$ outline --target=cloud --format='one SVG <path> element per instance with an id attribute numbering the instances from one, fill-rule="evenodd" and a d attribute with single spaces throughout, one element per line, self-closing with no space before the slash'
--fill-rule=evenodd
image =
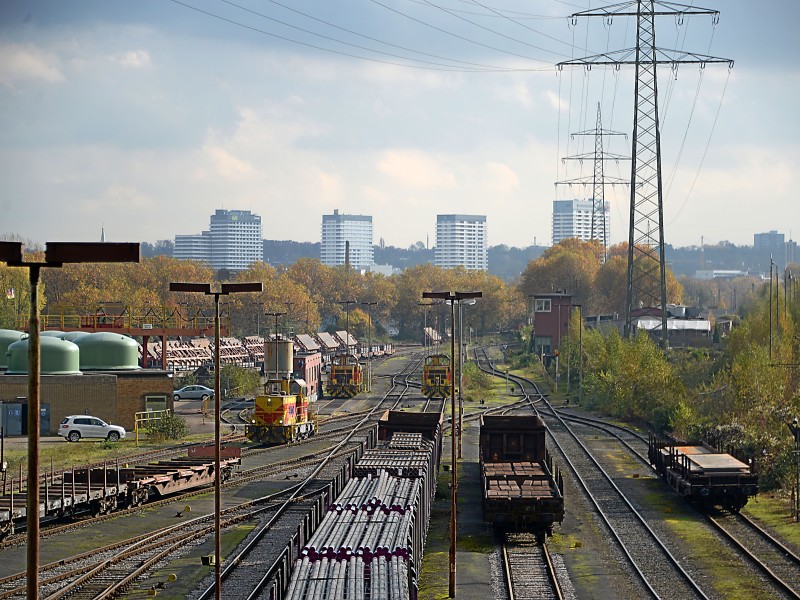
<path id="1" fill-rule="evenodd" d="M 225 149 L 219 146 L 210 144 L 206 144 L 203 148 L 203 152 L 210 161 L 212 166 L 216 173 L 224 179 L 235 180 L 240 180 L 253 172 L 253 168 L 249 163 L 238 158 L 233 155 Z M 201 173 L 200 178 L 204 177 Z"/>
<path id="2" fill-rule="evenodd" d="M 515 171 L 509 165 L 493 162 L 489 162 L 486 166 L 487 175 L 486 188 L 490 191 L 496 193 L 509 192 L 519 187 L 519 178 Z"/>
<path id="3" fill-rule="evenodd" d="M 87 199 L 81 203 L 81 208 L 83 212 L 88 214 L 106 211 L 109 209 L 150 209 L 155 208 L 153 200 L 139 190 L 132 186 L 119 184 L 112 184 L 105 189 L 99 196 Z"/>
<path id="4" fill-rule="evenodd" d="M 556 110 L 560 109 L 563 110 L 569 110 L 569 102 L 563 98 L 559 98 L 559 95 L 555 92 L 549 89 L 545 94 L 545 95 L 551 107 Z"/>
<path id="5" fill-rule="evenodd" d="M 61 71 L 58 57 L 35 46 L 31 45 L 22 46 L 15 44 L 0 45 L 0 55 L 3 59 L 0 63 L 0 83 L 11 87 L 16 82 L 26 80 L 41 80 L 51 83 L 57 83 L 65 80 Z"/>
<path id="6" fill-rule="evenodd" d="M 456 185 L 456 178 L 451 171 L 440 165 L 437 160 L 419 151 L 402 151 L 394 150 L 385 152 L 377 165 L 379 171 L 397 182 L 408 187 L 420 189 L 432 189 L 451 188 Z"/>
<path id="7" fill-rule="evenodd" d="M 112 58 L 113 61 L 118 63 L 125 67 L 132 68 L 145 68 L 151 66 L 151 58 L 149 52 L 145 50 L 133 50 Z"/>
<path id="8" fill-rule="evenodd" d="M 501 88 L 498 93 L 498 97 L 503 100 L 519 105 L 525 108 L 531 108 L 534 104 L 533 96 L 527 86 L 522 82 L 518 82 L 508 87 Z"/>

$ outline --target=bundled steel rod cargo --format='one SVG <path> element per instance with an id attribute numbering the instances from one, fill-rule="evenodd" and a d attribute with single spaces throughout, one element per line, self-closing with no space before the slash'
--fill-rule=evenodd
<path id="1" fill-rule="evenodd" d="M 484 516 L 486 521 L 507 530 L 528 531 L 536 534 L 538 540 L 542 541 L 546 535 L 552 535 L 554 522 L 562 522 L 564 516 L 563 483 L 560 472 L 555 468 L 545 445 L 546 429 L 541 417 L 523 415 L 517 416 L 483 415 L 481 419 L 480 440 L 480 455 L 483 486 Z"/>
<path id="2" fill-rule="evenodd" d="M 353 469 L 353 477 L 333 502 L 314 533 L 300 550 L 284 598 L 297 600 L 311 598 L 320 599 L 408 600 L 417 598 L 417 588 L 425 537 L 435 490 L 441 446 L 441 413 L 408 413 L 389 411 L 379 421 L 379 444 L 373 449 L 367 450 Z"/>

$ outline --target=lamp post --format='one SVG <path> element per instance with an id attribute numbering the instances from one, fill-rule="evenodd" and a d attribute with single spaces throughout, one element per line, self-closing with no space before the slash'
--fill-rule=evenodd
<path id="1" fill-rule="evenodd" d="M 221 599 L 221 479 L 220 475 L 221 467 L 220 462 L 221 447 L 220 438 L 221 416 L 220 371 L 220 323 L 219 300 L 220 296 L 234 293 L 251 292 L 263 292 L 262 283 L 222 283 L 220 291 L 212 291 L 210 283 L 195 283 L 171 282 L 168 289 L 173 292 L 181 292 L 200 293 L 214 297 L 214 320 L 215 350 L 214 364 L 215 374 L 214 402 L 215 410 L 215 436 L 214 440 L 215 450 L 214 462 L 215 482 L 214 486 L 215 506 L 214 522 L 215 538 L 215 596 L 217 600 Z"/>
<path id="2" fill-rule="evenodd" d="M 291 329 L 291 309 L 295 302 L 287 301 L 285 304 L 287 308 L 286 315 L 287 315 L 286 330 L 286 340 L 289 336 L 289 332 Z"/>
<path id="3" fill-rule="evenodd" d="M 477 302 L 474 298 L 458 302 L 459 312 L 459 351 L 458 374 L 459 389 L 458 398 L 458 424 L 459 432 L 463 430 L 463 365 L 466 355 L 463 336 L 463 308 L 464 304 L 473 305 Z M 462 437 L 459 433 L 458 442 L 458 459 L 462 458 Z"/>
<path id="4" fill-rule="evenodd" d="M 274 327 L 275 335 L 275 357 L 274 355 L 275 363 L 275 377 L 276 381 L 279 378 L 278 375 L 279 366 L 278 361 L 278 318 L 287 313 L 279 312 L 266 312 L 264 316 L 269 316 L 274 317 L 275 321 L 275 329 Z M 265 365 L 265 377 L 267 372 L 266 369 L 266 362 Z"/>
<path id="5" fill-rule="evenodd" d="M 457 439 L 461 434 L 456 417 L 455 388 L 454 384 L 451 388 L 451 422 L 452 426 L 451 439 L 452 482 L 451 489 L 450 539 L 449 558 L 449 598 L 456 598 L 456 548 L 457 526 L 456 518 L 457 500 Z M 463 300 L 482 297 L 482 292 L 423 292 L 423 298 L 444 300 L 450 303 L 451 307 L 451 361 L 455 360 L 455 304 Z"/>
<path id="6" fill-rule="evenodd" d="M 432 302 L 418 302 L 417 304 L 423 308 L 424 321 L 423 334 L 423 353 L 426 357 L 428 353 L 428 345 L 427 322 L 427 315 L 429 311 L 429 307 L 436 305 L 438 303 Z"/>
<path id="7" fill-rule="evenodd" d="M 346 315 L 346 338 L 345 342 L 346 348 L 346 354 L 350 354 L 350 337 L 351 339 L 349 328 L 349 309 L 350 305 L 358 304 L 356 300 L 345 300 L 335 302 L 345 307 Z"/>
<path id="8" fill-rule="evenodd" d="M 795 479 L 795 483 L 792 492 L 792 512 L 796 523 L 800 520 L 800 426 L 798 426 L 798 418 L 795 416 L 791 424 L 787 424 L 794 438 L 794 445 Z"/>
<path id="9" fill-rule="evenodd" d="M 371 358 L 372 354 L 371 333 L 372 311 L 372 307 L 378 305 L 377 301 L 370 302 L 363 302 L 360 304 L 368 307 L 368 364 L 367 391 L 372 392 L 372 381 Z"/>
<path id="10" fill-rule="evenodd" d="M 44 262 L 25 261 L 23 253 L 24 245 L 18 242 L 0 242 L 0 260 L 9 266 L 29 268 L 30 300 L 28 351 L 28 468 L 26 508 L 27 546 L 27 570 L 26 593 L 29 599 L 38 598 L 39 578 L 39 507 L 40 503 L 39 462 L 40 415 L 40 331 L 38 293 L 41 267 L 59 268 L 66 263 L 130 262 L 140 262 L 140 249 L 138 243 L 89 243 L 47 242 Z"/>

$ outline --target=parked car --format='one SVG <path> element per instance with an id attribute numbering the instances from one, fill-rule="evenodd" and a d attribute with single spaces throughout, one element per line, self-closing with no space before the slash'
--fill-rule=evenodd
<path id="1" fill-rule="evenodd" d="M 174 391 L 174 401 L 187 400 L 192 400 L 196 399 L 205 400 L 214 396 L 214 390 L 201 385 L 190 385 Z"/>
<path id="2" fill-rule="evenodd" d="M 106 439 L 110 441 L 117 441 L 126 436 L 126 432 L 124 428 L 120 426 L 108 424 L 99 418 L 87 415 L 72 415 L 64 418 L 61 423 L 58 431 L 58 435 L 71 442 L 76 442 L 83 438 L 97 438 Z"/>

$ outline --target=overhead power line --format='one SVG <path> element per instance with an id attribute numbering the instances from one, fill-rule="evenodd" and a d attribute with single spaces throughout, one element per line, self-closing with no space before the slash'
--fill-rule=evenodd
<path id="1" fill-rule="evenodd" d="M 718 22 L 719 11 L 659 0 L 633 0 L 601 8 L 575 13 L 570 18 L 573 23 L 578 16 L 611 18 L 615 16 L 635 16 L 637 20 L 637 39 L 635 48 L 601 54 L 560 63 L 558 67 L 580 65 L 588 69 L 595 65 L 634 65 L 636 69 L 632 150 L 626 315 L 625 335 L 633 336 L 633 311 L 641 306 L 660 306 L 663 345 L 668 343 L 665 250 L 663 219 L 663 191 L 657 81 L 657 66 L 665 64 L 673 66 L 690 63 L 698 64 L 702 67 L 712 63 L 727 63 L 732 66 L 732 60 L 678 50 L 658 49 L 655 40 L 655 17 L 665 15 L 681 18 L 688 15 L 709 15 L 714 23 Z"/>

